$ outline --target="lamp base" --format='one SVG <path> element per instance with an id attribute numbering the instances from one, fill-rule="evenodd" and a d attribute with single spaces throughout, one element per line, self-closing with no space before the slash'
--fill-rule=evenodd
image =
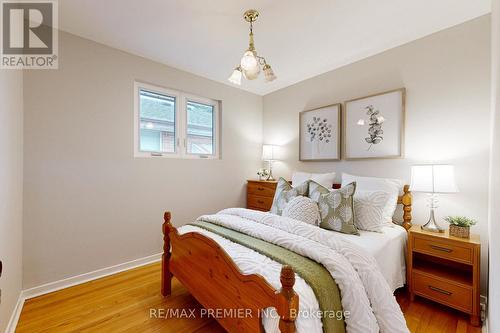
<path id="1" fill-rule="evenodd" d="M 435 209 L 431 208 L 430 215 L 429 219 L 426 224 L 422 225 L 421 228 L 423 230 L 431 232 L 442 233 L 446 230 L 445 229 L 438 225 L 436 221 L 435 220 L 434 214 L 434 210 Z"/>
<path id="2" fill-rule="evenodd" d="M 271 169 L 269 174 L 267 178 L 266 177 L 266 181 L 275 181 L 275 180 L 272 174 L 272 169 Z"/>
<path id="3" fill-rule="evenodd" d="M 269 165 L 269 174 L 266 180 L 267 181 L 275 181 L 275 180 L 272 173 L 272 165 L 273 161 L 271 160 L 268 161 Z"/>

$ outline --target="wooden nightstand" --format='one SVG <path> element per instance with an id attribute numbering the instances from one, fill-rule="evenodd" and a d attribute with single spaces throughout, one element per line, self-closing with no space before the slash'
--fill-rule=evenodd
<path id="1" fill-rule="evenodd" d="M 449 236 L 448 230 L 444 233 L 434 233 L 421 230 L 420 225 L 413 225 L 409 231 L 407 271 L 410 300 L 414 300 L 415 295 L 421 296 L 470 314 L 471 325 L 479 326 L 481 322 L 480 317 L 480 245 L 479 236 L 472 234 L 470 239 L 466 239 Z"/>
<path id="2" fill-rule="evenodd" d="M 257 210 L 265 211 L 269 211 L 271 208 L 277 184 L 277 181 L 266 181 L 252 180 L 248 180 L 247 187 L 247 208 Z"/>

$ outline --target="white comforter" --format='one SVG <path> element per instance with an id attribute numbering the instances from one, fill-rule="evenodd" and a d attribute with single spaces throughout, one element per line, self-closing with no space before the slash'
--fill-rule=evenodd
<path id="1" fill-rule="evenodd" d="M 386 281 L 382 275 L 373 256 L 335 233 L 302 222 L 272 214 L 237 208 L 230 208 L 213 215 L 204 215 L 200 219 L 232 229 L 286 248 L 321 263 L 330 273 L 338 285 L 341 292 L 343 310 L 350 314 L 345 320 L 347 331 L 351 333 L 358 332 L 409 332 L 402 313 Z M 245 274 L 261 274 L 276 289 L 280 288 L 279 275 L 281 265 L 247 248 L 231 242 L 205 230 L 191 226 L 185 226 L 178 229 L 182 233 L 193 231 L 199 232 L 213 239 L 221 245 Z M 300 311 L 307 313 L 320 310 L 313 292 L 304 280 L 297 276 L 297 281 L 294 288 L 299 295 Z M 296 323 L 298 332 L 322 332 L 321 320 L 314 316 L 299 316 Z M 267 332 L 277 332 L 277 321 L 270 318 L 264 318 L 264 326 Z"/>

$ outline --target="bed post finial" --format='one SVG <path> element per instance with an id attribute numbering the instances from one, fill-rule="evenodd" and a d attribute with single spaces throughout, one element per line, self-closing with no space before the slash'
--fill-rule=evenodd
<path id="1" fill-rule="evenodd" d="M 298 313 L 299 305 L 299 300 L 298 296 L 293 289 L 295 282 L 295 274 L 292 268 L 288 265 L 284 265 L 281 270 L 280 280 L 282 287 L 277 296 L 278 298 L 278 307 L 277 311 L 280 316 L 279 326 L 281 333 L 295 333 L 295 321 Z"/>
<path id="2" fill-rule="evenodd" d="M 171 224 L 170 223 L 171 217 L 171 213 L 168 211 L 167 210 L 164 214 L 164 222 Z"/>
<path id="3" fill-rule="evenodd" d="M 170 271 L 169 263 L 171 255 L 170 246 L 170 238 L 169 234 L 173 227 L 171 223 L 171 213 L 167 211 L 164 214 L 164 222 L 162 226 L 164 243 L 163 247 L 162 262 L 161 290 L 162 296 L 167 296 L 171 295 L 171 281 L 172 275 Z"/>
<path id="4" fill-rule="evenodd" d="M 404 193 L 401 198 L 401 202 L 403 206 L 403 227 L 407 230 L 411 228 L 412 224 L 411 222 L 412 218 L 411 209 L 412 211 L 412 195 L 409 189 L 409 185 L 405 185 L 403 189 Z"/>

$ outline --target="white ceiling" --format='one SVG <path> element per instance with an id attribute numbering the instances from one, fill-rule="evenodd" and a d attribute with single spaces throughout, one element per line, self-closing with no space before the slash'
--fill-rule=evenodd
<path id="1" fill-rule="evenodd" d="M 278 79 L 271 83 L 265 82 L 262 77 L 254 81 L 243 81 L 242 89 L 263 95 L 325 72 L 485 14 L 490 12 L 491 0 L 251 0 L 99 0 L 64 0 L 60 3 L 60 28 L 71 33 L 199 75 L 211 79 L 228 84 L 227 78 L 237 64 L 248 44 L 248 25 L 242 18 L 242 13 L 249 8 L 258 9 L 261 14 L 254 28 L 257 51 L 272 65 Z"/>

